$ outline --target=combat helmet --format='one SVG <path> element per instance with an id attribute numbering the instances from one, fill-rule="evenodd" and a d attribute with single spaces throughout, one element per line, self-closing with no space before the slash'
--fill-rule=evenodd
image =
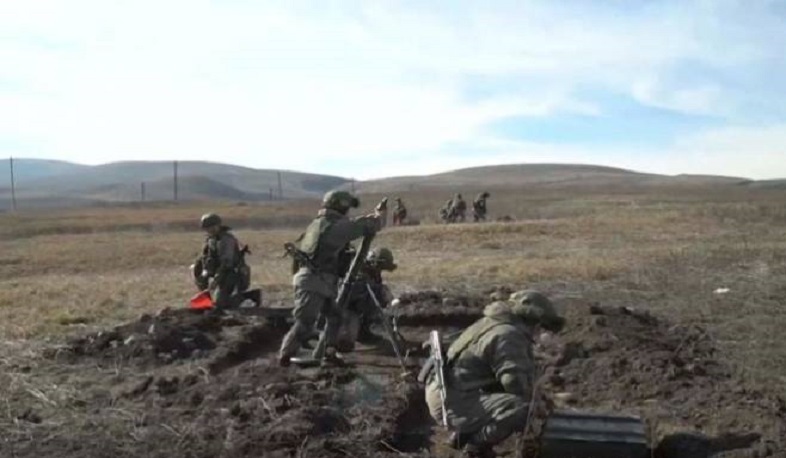
<path id="1" fill-rule="evenodd" d="M 533 325 L 538 325 L 547 330 L 553 332 L 559 332 L 563 327 L 565 323 L 565 319 L 558 312 L 555 306 L 546 296 L 539 292 L 534 290 L 524 290 L 515 292 L 510 296 L 509 301 L 511 304 L 511 312 L 520 317 L 526 322 Z"/>
<path id="2" fill-rule="evenodd" d="M 376 248 L 368 254 L 366 261 L 381 270 L 393 271 L 397 268 L 392 251 L 387 248 Z"/>
<path id="3" fill-rule="evenodd" d="M 220 216 L 214 213 L 209 213 L 202 215 L 200 222 L 201 228 L 206 229 L 213 226 L 220 226 L 222 223 Z"/>
<path id="4" fill-rule="evenodd" d="M 326 209 L 330 209 L 344 213 L 346 213 L 351 208 L 357 208 L 360 203 L 358 199 L 350 193 L 346 191 L 329 191 L 324 195 L 322 207 Z"/>

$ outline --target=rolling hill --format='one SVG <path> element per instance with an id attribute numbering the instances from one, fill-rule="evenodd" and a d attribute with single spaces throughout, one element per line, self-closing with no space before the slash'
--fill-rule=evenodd
<path id="1" fill-rule="evenodd" d="M 644 173 L 618 168 L 589 165 L 557 164 L 521 164 L 469 168 L 431 175 L 394 177 L 360 182 L 354 185 L 359 193 L 415 193 L 433 190 L 441 194 L 458 189 L 469 190 L 536 186 L 545 190 L 584 190 L 645 189 L 653 187 L 676 188 L 695 186 L 726 186 L 783 189 L 784 180 L 754 181 L 743 178 L 706 175 L 680 175 L 672 176 Z M 173 162 L 145 162 L 137 161 L 119 162 L 96 166 L 87 166 L 58 161 L 16 159 L 15 163 L 17 198 L 20 208 L 74 206 L 141 201 L 143 182 L 146 201 L 168 201 L 173 199 Z M 267 201 L 278 196 L 279 173 L 284 199 L 317 198 L 330 189 L 351 187 L 347 178 L 288 171 L 265 170 L 218 163 L 187 161 L 178 163 L 178 200 Z M 10 190 L 7 179 L 8 161 L 0 164 L 0 210 L 10 208 Z"/>
<path id="2" fill-rule="evenodd" d="M 426 176 L 411 176 L 387 178 L 360 182 L 357 187 L 363 192 L 376 193 L 386 193 L 400 191 L 411 191 L 450 187 L 480 188 L 485 187 L 504 187 L 534 185 L 557 188 L 564 187 L 664 186 L 677 185 L 713 185 L 746 184 L 751 181 L 745 178 L 702 175 L 682 175 L 672 176 L 643 173 L 618 168 L 589 165 L 557 164 L 521 164 L 478 167 L 463 169 Z"/>
<path id="3" fill-rule="evenodd" d="M 145 188 L 145 201 L 173 200 L 173 162 L 142 162 L 138 161 L 120 162 L 96 166 L 87 166 L 51 161 L 15 160 L 15 171 L 24 172 L 16 174 L 17 200 L 20 206 L 40 207 L 45 206 L 67 206 L 109 202 L 130 202 L 142 200 L 142 182 Z M 287 199 L 320 197 L 326 191 L 338 187 L 347 182 L 345 178 L 288 171 L 264 170 L 217 163 L 187 161 L 178 163 L 178 200 L 218 200 L 259 201 L 270 200 L 271 192 L 277 199 L 280 173 L 283 197 Z M 7 181 L 0 179 L 6 183 L 0 187 L 0 209 L 10 207 L 10 188 Z"/>

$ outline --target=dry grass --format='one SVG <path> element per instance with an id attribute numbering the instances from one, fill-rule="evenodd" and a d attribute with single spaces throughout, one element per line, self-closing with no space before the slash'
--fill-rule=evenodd
<path id="1" fill-rule="evenodd" d="M 604 303 L 645 307 L 678 320 L 705 325 L 744 374 L 755 381 L 786 387 L 782 369 L 786 363 L 786 343 L 779 338 L 786 320 L 786 194 L 767 191 L 756 192 L 728 187 L 670 191 L 509 189 L 495 189 L 490 203 L 492 215 L 513 215 L 519 222 L 453 226 L 426 225 L 385 230 L 376 243 L 392 247 L 401 267 L 388 278 L 394 290 L 447 287 L 472 289 L 497 284 L 537 286 L 559 296 L 577 296 Z M 187 268 L 203 240 L 194 223 L 201 213 L 215 209 L 223 214 L 243 241 L 252 247 L 253 280 L 271 300 L 289 300 L 289 261 L 280 257 L 283 242 L 295 238 L 313 214 L 315 202 L 299 202 L 276 206 L 187 204 L 181 207 L 112 208 L 3 216 L 0 233 L 0 336 L 4 340 L 56 338 L 87 329 L 101 328 L 165 306 L 180 307 L 193 292 Z M 427 222 L 450 193 L 442 192 L 421 200 L 403 192 L 413 215 Z M 363 198 L 368 208 L 377 196 Z M 728 294 L 715 294 L 717 288 L 729 288 Z"/>

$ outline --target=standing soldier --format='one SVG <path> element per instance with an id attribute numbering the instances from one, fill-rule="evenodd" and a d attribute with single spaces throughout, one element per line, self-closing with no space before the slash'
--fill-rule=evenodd
<path id="1" fill-rule="evenodd" d="M 464 222 L 466 218 L 467 205 L 460 193 L 457 193 L 451 202 L 452 206 L 451 211 L 453 222 Z"/>
<path id="2" fill-rule="evenodd" d="M 348 210 L 359 207 L 359 200 L 350 193 L 343 191 L 331 191 L 324 196 L 322 207 L 317 216 L 308 227 L 300 242 L 300 252 L 309 260 L 307 265 L 300 265 L 293 278 L 295 308 L 293 312 L 295 323 L 283 339 L 279 353 L 279 365 L 288 366 L 292 358 L 312 334 L 317 317 L 320 313 L 326 318 L 326 325 L 320 340 L 326 342 L 324 354 L 315 353 L 314 357 L 321 357 L 323 363 L 341 363 L 335 347 L 337 337 L 341 323 L 341 310 L 337 309 L 335 302 L 338 293 L 340 254 L 351 241 L 374 234 L 384 226 L 387 215 L 387 209 L 378 207 L 373 214 L 353 219 L 347 217 Z"/>
<path id="3" fill-rule="evenodd" d="M 475 222 L 485 221 L 487 212 L 487 200 L 491 195 L 487 192 L 483 192 L 477 196 L 473 202 L 473 217 Z"/>
<path id="4" fill-rule="evenodd" d="M 403 225 L 407 216 L 407 210 L 402 201 L 400 197 L 395 197 L 395 204 L 393 212 L 393 225 Z"/>
<path id="5" fill-rule="evenodd" d="M 525 290 L 513 294 L 508 301 L 493 302 L 484 309 L 484 317 L 469 327 L 452 343 L 444 356 L 444 387 L 440 387 L 434 358 L 430 359 L 419 378 L 426 386 L 426 399 L 432 418 L 441 422 L 445 411 L 448 427 L 454 432 L 451 438 L 453 447 L 463 448 L 469 456 L 493 456 L 493 446 L 525 428 L 536 379 L 536 368 L 533 353 L 533 340 L 541 328 L 558 333 L 564 325 L 564 318 L 559 316 L 550 300 L 537 291 Z"/>
<path id="6" fill-rule="evenodd" d="M 248 288 L 250 280 L 250 269 L 245 261 L 245 255 L 248 251 L 247 247 L 241 247 L 235 236 L 230 232 L 230 228 L 223 225 L 219 215 L 212 213 L 201 216 L 201 228 L 207 233 L 202 256 L 192 267 L 195 283 L 200 290 L 209 290 L 214 304 L 217 309 L 222 309 L 238 305 L 239 294 Z"/>

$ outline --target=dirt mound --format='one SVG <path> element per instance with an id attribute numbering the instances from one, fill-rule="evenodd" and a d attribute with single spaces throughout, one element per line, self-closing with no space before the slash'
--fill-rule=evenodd
<path id="1" fill-rule="evenodd" d="M 200 313 L 185 309 L 165 309 L 156 316 L 144 315 L 135 321 L 112 329 L 71 339 L 65 349 L 65 353 L 78 357 L 92 357 L 100 359 L 113 360 L 134 361 L 141 364 L 159 364 L 199 356 L 205 352 L 215 349 L 222 330 L 226 324 L 221 316 L 207 313 Z"/>
<path id="2" fill-rule="evenodd" d="M 8 441 L 0 443 L 0 456 L 32 457 L 55 456 L 66 458 L 107 456 L 126 457 L 222 457 L 455 456 L 442 445 L 446 434 L 430 417 L 423 398 L 423 389 L 402 374 L 402 369 L 390 353 L 369 344 L 348 355 L 349 368 L 279 368 L 274 353 L 285 330 L 258 316 L 196 314 L 185 310 L 167 310 L 106 331 L 74 339 L 56 355 L 69 355 L 68 365 L 52 357 L 13 376 L 12 380 L 28 380 L 8 402 L 7 410 L 18 420 L 9 425 Z M 717 452 L 724 457 L 781 457 L 786 435 L 786 403 L 778 397 L 745 386 L 723 359 L 708 332 L 698 326 L 678 326 L 643 311 L 575 304 L 567 309 L 569 324 L 560 335 L 539 338 L 538 351 L 546 390 L 562 408 L 571 407 L 597 412 L 639 414 L 651 422 L 657 438 L 664 438 L 654 457 L 675 458 L 675 450 L 703 450 L 696 458 Z M 511 289 L 496 288 L 471 294 L 428 291 L 402 296 L 394 309 L 403 334 L 414 343 L 422 340 L 432 328 L 454 332 L 478 318 L 484 306 L 492 299 L 506 298 Z M 516 440 L 509 440 L 498 449 L 512 453 Z"/>
<path id="3" fill-rule="evenodd" d="M 176 450 L 160 442 L 167 434 L 166 430 L 149 428 L 147 442 L 158 444 L 145 452 L 152 456 L 165 456 L 174 452 L 179 456 L 207 457 L 218 456 L 245 457 L 267 456 L 276 457 L 303 456 L 326 457 L 354 455 L 359 456 L 375 456 L 378 452 L 380 439 L 391 435 L 395 425 L 398 400 L 396 395 L 381 397 L 371 403 L 348 403 L 350 387 L 358 376 L 350 370 L 319 371 L 308 374 L 282 369 L 263 361 L 256 365 L 248 365 L 213 379 L 194 378 L 170 381 L 168 390 L 163 392 L 152 382 L 146 391 L 136 392 L 133 405 L 146 404 L 150 424 L 188 425 L 189 429 Z"/>
<path id="4" fill-rule="evenodd" d="M 784 450 L 782 441 L 786 436 L 786 404 L 783 399 L 745 388 L 722 359 L 708 333 L 702 327 L 673 325 L 648 313 L 626 308 L 607 308 L 595 306 L 573 308 L 569 313 L 570 324 L 560 336 L 541 339 L 541 349 L 546 359 L 545 380 L 547 388 L 558 402 L 572 407 L 640 414 L 649 420 L 661 437 L 676 431 L 695 431 L 711 436 L 743 437 L 754 438 L 748 442 L 715 440 L 717 452 L 733 448 L 761 447 L 765 450 Z"/>

